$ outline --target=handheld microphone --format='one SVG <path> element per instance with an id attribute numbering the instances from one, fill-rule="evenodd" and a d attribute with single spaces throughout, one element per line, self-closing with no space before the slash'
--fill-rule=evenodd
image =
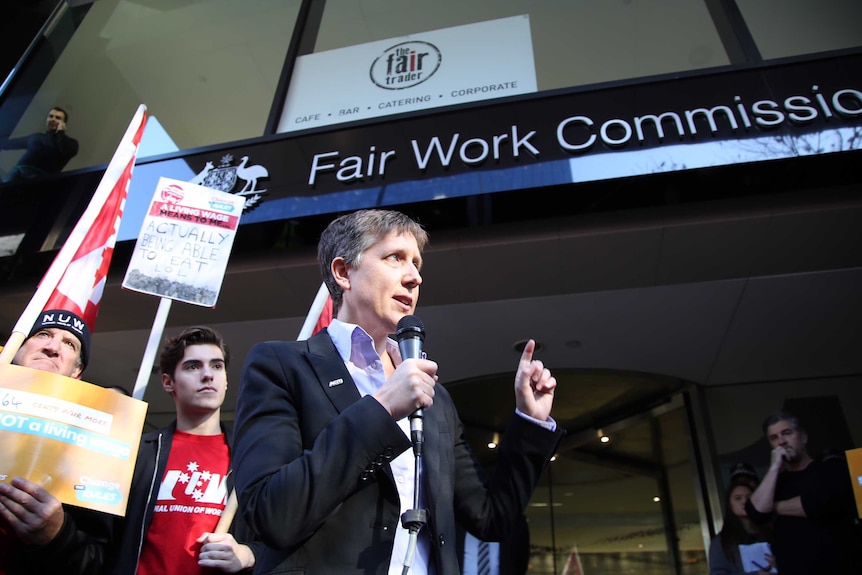
<path id="1" fill-rule="evenodd" d="M 423 357 L 423 344 L 425 336 L 424 327 L 420 319 L 412 315 L 406 315 L 398 322 L 395 336 L 402 359 L 419 359 Z M 409 415 L 411 434 L 411 440 L 413 444 L 414 454 L 417 456 L 421 455 L 422 446 L 424 442 L 423 427 L 423 410 L 419 408 Z"/>

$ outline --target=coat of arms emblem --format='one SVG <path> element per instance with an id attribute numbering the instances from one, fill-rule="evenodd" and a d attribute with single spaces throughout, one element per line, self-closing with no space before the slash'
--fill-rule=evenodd
<path id="1" fill-rule="evenodd" d="M 226 154 L 221 159 L 217 168 L 213 163 L 208 161 L 202 171 L 189 181 L 196 184 L 228 193 L 245 196 L 246 200 L 244 211 L 248 211 L 257 205 L 267 190 L 257 188 L 258 180 L 268 178 L 268 171 L 263 165 L 247 165 L 249 157 L 244 155 L 238 165 L 231 165 L 235 157 L 231 154 Z M 245 183 L 239 191 L 234 191 L 238 179 Z"/>

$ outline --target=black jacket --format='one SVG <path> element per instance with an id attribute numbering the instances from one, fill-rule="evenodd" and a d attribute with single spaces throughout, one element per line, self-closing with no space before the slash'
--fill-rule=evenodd
<path id="1" fill-rule="evenodd" d="M 28 136 L 10 139 L 0 144 L 1 149 L 25 149 L 23 156 L 19 159 L 17 166 L 31 168 L 41 174 L 52 174 L 61 172 L 70 159 L 77 154 L 79 147 L 78 141 L 70 137 L 63 131 L 48 131 L 41 133 L 35 133 Z"/>
<path id="2" fill-rule="evenodd" d="M 105 564 L 111 541 L 111 528 L 114 517 L 104 513 L 70 505 L 64 505 L 65 516 L 63 526 L 57 536 L 48 545 L 36 547 L 12 547 L 11 564 L 6 566 L 8 575 L 51 575 L 59 573 L 66 575 L 91 575 L 100 573 Z"/>
<path id="3" fill-rule="evenodd" d="M 315 575 L 386 574 L 400 515 L 400 501 L 389 463 L 412 445 L 384 407 L 371 396 L 362 397 L 326 330 L 304 342 L 266 342 L 253 347 L 246 359 L 236 410 L 234 463 L 240 510 L 267 547 L 256 557 L 258 573 L 306 573 Z M 424 412 L 423 484 L 430 513 L 425 531 L 431 537 L 431 559 L 440 575 L 458 574 L 456 521 L 486 541 L 502 539 L 513 529 L 527 505 L 536 484 L 562 436 L 562 430 L 551 432 L 514 414 L 503 440 L 495 473 L 486 484 L 482 479 L 478 464 L 467 443 L 452 398 L 441 384 L 435 388 L 434 406 Z"/>

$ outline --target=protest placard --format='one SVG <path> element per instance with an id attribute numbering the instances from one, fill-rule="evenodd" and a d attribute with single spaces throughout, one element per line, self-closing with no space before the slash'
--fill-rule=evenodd
<path id="1" fill-rule="evenodd" d="M 194 184 L 162 177 L 159 181 L 147 215 L 144 220 L 122 287 L 128 289 L 207 307 L 214 307 L 216 303 L 245 201 L 244 197 L 207 188 Z"/>
<path id="2" fill-rule="evenodd" d="M 106 388 L 49 372 L 8 364 L 0 364 L 0 482 L 16 476 L 24 477 L 43 486 L 62 502 L 122 516 L 125 512 L 141 433 L 147 409 L 147 404 Z"/>

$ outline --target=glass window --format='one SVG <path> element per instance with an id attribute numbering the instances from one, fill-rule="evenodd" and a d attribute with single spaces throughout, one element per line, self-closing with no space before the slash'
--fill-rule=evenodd
<path id="1" fill-rule="evenodd" d="M 470 102 L 729 65 L 729 59 L 705 3 L 682 0 L 655 2 L 620 0 L 606 2 L 561 0 L 494 0 L 415 2 L 392 0 L 327 0 L 320 16 L 309 22 L 278 131 L 289 131 Z M 387 85 L 379 78 L 383 61 L 398 70 L 398 46 L 405 46 L 403 70 L 419 72 L 414 84 Z M 421 60 L 407 62 L 408 52 Z"/>
<path id="2" fill-rule="evenodd" d="M 688 0 L 664 0 L 660 2 L 617 0 L 602 2 L 591 0 L 472 0 L 440 0 L 433 2 L 405 2 L 398 0 L 327 0 L 314 50 L 316 52 L 462 25 L 524 14 L 529 15 L 538 87 L 540 91 L 684 71 L 725 65 L 729 62 L 705 4 Z M 499 43 L 505 43 L 507 38 L 499 38 Z"/>
<path id="3" fill-rule="evenodd" d="M 730 468 L 742 459 L 753 465 L 761 477 L 769 469 L 770 448 L 762 430 L 762 423 L 769 414 L 780 410 L 792 412 L 804 423 L 808 432 L 807 450 L 815 458 L 829 451 L 842 451 L 862 445 L 862 379 L 850 376 L 818 380 L 807 379 L 760 384 L 707 386 L 703 391 L 713 432 L 715 449 L 721 468 L 721 479 L 726 482 Z"/>
<path id="4" fill-rule="evenodd" d="M 68 134 L 79 140 L 79 153 L 67 163 L 65 170 L 107 164 L 139 104 L 146 104 L 150 116 L 138 158 L 263 136 L 300 6 L 300 0 L 235 2 L 230 0 L 102 0 L 93 2 L 68 44 L 55 60 L 15 126 L 11 136 L 24 135 L 43 129 L 48 108 L 58 104 L 69 111 Z M 1 162 L 7 169 L 17 158 L 5 151 Z"/>
<path id="5" fill-rule="evenodd" d="M 664 575 L 674 573 L 689 575 L 703 573 L 706 568 L 706 555 L 694 485 L 696 472 L 691 460 L 684 409 L 677 409 L 604 432 L 575 449 L 561 452 L 545 474 L 528 507 L 527 514 L 531 539 L 530 573 L 543 574 L 566 573 Z M 609 439 L 608 443 L 601 442 L 601 435 Z"/>
<path id="6" fill-rule="evenodd" d="M 862 2 L 857 0 L 737 0 L 737 4 L 762 56 L 766 60 L 862 46 Z"/>
<path id="7" fill-rule="evenodd" d="M 693 456 L 682 381 L 662 376 L 599 370 L 553 370 L 558 383 L 555 393 L 553 416 L 558 425 L 567 431 L 552 462 L 548 465 L 526 509 L 529 574 L 550 575 L 561 573 L 664 575 L 701 575 L 708 570 L 703 525 L 696 488 L 698 471 Z M 446 384 L 465 425 L 465 438 L 485 470 L 491 474 L 499 456 L 496 446 L 511 412 L 511 399 L 493 391 L 510 387 L 508 374 Z M 518 558 L 525 534 L 516 533 L 502 544 L 511 549 L 510 560 Z"/>

